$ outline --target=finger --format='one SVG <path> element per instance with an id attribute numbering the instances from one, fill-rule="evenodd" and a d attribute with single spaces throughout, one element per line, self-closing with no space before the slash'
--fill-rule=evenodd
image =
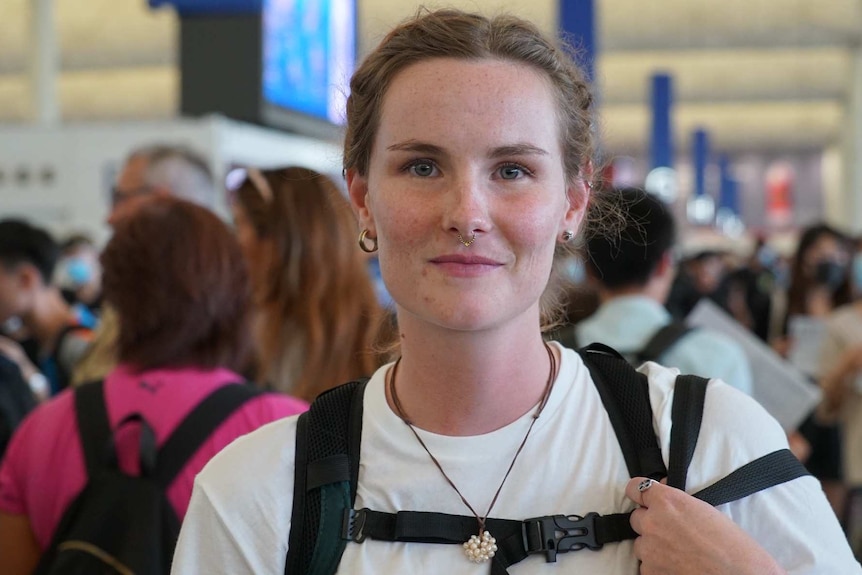
<path id="1" fill-rule="evenodd" d="M 647 512 L 647 508 L 636 508 L 632 513 L 630 517 L 630 524 L 633 530 L 639 535 L 643 535 L 645 530 L 645 516 Z M 639 560 L 642 557 L 637 556 Z"/>
<path id="2" fill-rule="evenodd" d="M 643 507 L 649 507 L 647 502 L 650 496 L 648 492 L 666 487 L 657 481 L 647 478 L 641 477 L 637 477 L 630 480 L 626 486 L 625 493 L 628 498 L 637 504 Z"/>

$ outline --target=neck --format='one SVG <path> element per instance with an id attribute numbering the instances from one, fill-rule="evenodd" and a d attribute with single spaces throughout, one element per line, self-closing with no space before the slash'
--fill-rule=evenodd
<path id="1" fill-rule="evenodd" d="M 657 282 L 650 282 L 639 286 L 629 286 L 618 288 L 610 288 L 600 287 L 598 291 L 600 303 L 604 303 L 618 298 L 636 295 L 646 297 L 660 304 L 664 303 L 663 291 Z"/>
<path id="2" fill-rule="evenodd" d="M 404 413 L 415 426 L 435 433 L 447 435 L 478 435 L 498 429 L 518 419 L 537 405 L 545 392 L 551 366 L 538 326 L 478 332 L 454 332 L 450 330 L 421 328 L 403 314 L 399 317 L 402 357 L 394 384 Z M 387 385 L 387 399 L 394 412 L 399 413 L 394 405 Z"/>
<path id="3" fill-rule="evenodd" d="M 47 288 L 36 297 L 36 301 L 31 312 L 22 316 L 23 323 L 39 344 L 40 352 L 47 353 L 52 349 L 57 337 L 64 328 L 76 319 L 70 307 L 65 301 L 57 289 Z"/>

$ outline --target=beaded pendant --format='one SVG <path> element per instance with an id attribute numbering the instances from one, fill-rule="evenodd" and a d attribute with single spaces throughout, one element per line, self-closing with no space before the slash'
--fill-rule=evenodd
<path id="1" fill-rule="evenodd" d="M 483 563 L 494 557 L 497 550 L 496 540 L 487 530 L 483 530 L 481 536 L 474 535 L 467 541 L 463 545 L 464 551 L 467 557 L 471 562 L 478 563 Z"/>

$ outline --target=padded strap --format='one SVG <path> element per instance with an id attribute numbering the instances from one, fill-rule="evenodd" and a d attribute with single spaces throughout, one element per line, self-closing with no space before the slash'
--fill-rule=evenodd
<path id="1" fill-rule="evenodd" d="M 88 476 L 93 477 L 97 470 L 102 469 L 112 456 L 115 461 L 117 455 L 110 453 L 110 441 L 112 436 L 103 390 L 104 386 L 102 381 L 96 381 L 79 386 L 74 392 L 74 398 L 77 423 Z"/>
<path id="2" fill-rule="evenodd" d="M 641 351 L 637 354 L 637 358 L 640 363 L 651 361 L 657 361 L 684 336 L 694 329 L 681 322 L 673 322 L 664 326 L 656 331 Z"/>
<path id="3" fill-rule="evenodd" d="M 340 536 L 343 511 L 351 507 L 355 498 L 358 479 L 363 400 L 367 379 L 346 384 L 323 393 L 315 400 L 307 413 L 300 416 L 297 429 L 293 506 L 285 570 L 285 574 L 327 575 L 335 572 L 346 543 Z"/>
<path id="4" fill-rule="evenodd" d="M 686 375 L 677 377 L 674 389 L 674 396 L 671 415 L 672 423 L 668 469 L 668 485 L 685 491 L 688 469 L 694 453 L 700 431 L 708 380 L 697 376 Z"/>
<path id="5" fill-rule="evenodd" d="M 154 478 L 163 487 L 169 486 L 188 461 L 217 428 L 233 413 L 251 399 L 262 393 L 248 384 L 235 383 L 223 386 L 213 392 L 196 407 L 177 427 L 163 445 L 159 452 Z"/>
<path id="6" fill-rule="evenodd" d="M 631 477 L 643 476 L 658 479 L 665 477 L 667 473 L 653 425 L 653 414 L 650 402 L 648 384 L 646 376 L 638 372 L 613 349 L 601 344 L 593 344 L 579 351 L 590 372 L 613 426 Z"/>

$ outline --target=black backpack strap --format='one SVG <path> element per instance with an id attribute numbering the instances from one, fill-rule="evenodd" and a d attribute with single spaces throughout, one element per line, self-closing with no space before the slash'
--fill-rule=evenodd
<path id="1" fill-rule="evenodd" d="M 213 392 L 197 405 L 185 419 L 178 425 L 159 450 L 154 479 L 165 488 L 170 485 L 188 461 L 221 423 L 248 401 L 262 393 L 251 385 L 235 383 L 222 386 Z"/>
<path id="2" fill-rule="evenodd" d="M 641 363 L 649 361 L 657 361 L 684 336 L 694 329 L 681 322 L 673 322 L 664 326 L 656 331 L 641 351 L 637 353 L 637 360 Z"/>
<path id="3" fill-rule="evenodd" d="M 104 397 L 104 385 L 102 381 L 96 381 L 79 386 L 74 392 L 74 400 L 78 430 L 88 477 L 93 477 L 96 471 L 103 467 L 110 456 L 109 449 L 112 433 Z"/>
<path id="4" fill-rule="evenodd" d="M 693 456 L 700 431 L 708 380 L 697 376 L 687 375 L 681 375 L 676 378 L 671 416 L 672 422 L 668 468 L 668 485 L 685 491 L 688 468 Z"/>
<path id="5" fill-rule="evenodd" d="M 714 506 L 738 500 L 763 490 L 810 474 L 798 459 L 787 449 L 781 449 L 758 458 L 739 468 L 710 486 L 694 494 L 694 496 Z"/>
<path id="6" fill-rule="evenodd" d="M 313 403 L 309 411 L 299 417 L 297 428 L 293 503 L 288 550 L 285 566 L 285 574 L 326 575 L 335 573 L 347 542 L 341 535 L 345 511 L 352 509 L 356 494 L 358 479 L 364 392 L 368 379 L 349 383 L 321 394 Z"/>
<path id="7" fill-rule="evenodd" d="M 613 426 L 631 477 L 643 476 L 658 479 L 665 477 L 667 473 L 653 425 L 653 414 L 649 397 L 648 381 L 645 375 L 638 372 L 615 351 L 610 347 L 600 344 L 593 344 L 579 351 L 589 370 Z"/>

